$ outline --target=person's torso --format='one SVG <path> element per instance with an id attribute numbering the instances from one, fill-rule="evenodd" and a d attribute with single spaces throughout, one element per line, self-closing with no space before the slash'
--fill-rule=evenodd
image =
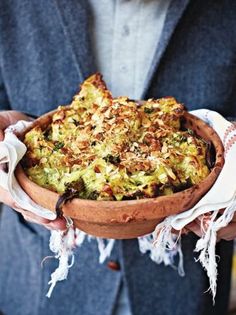
<path id="1" fill-rule="evenodd" d="M 5 4 L 1 4 L 4 10 L 1 19 L 1 24 L 4 30 L 0 45 L 1 70 L 10 103 L 12 108 L 38 114 L 51 110 L 61 104 L 67 104 L 78 89 L 79 84 L 89 75 L 97 71 L 92 53 L 90 36 L 88 32 L 89 27 L 90 11 L 86 10 L 84 1 L 72 1 L 64 8 L 61 1 L 42 3 L 34 0 Z M 235 5 L 227 1 L 220 2 L 200 0 L 196 1 L 190 1 L 175 28 L 172 21 L 178 14 L 178 5 L 173 2 L 167 15 L 166 22 L 159 45 L 159 49 L 155 54 L 146 85 L 145 91 L 141 97 L 146 98 L 172 95 L 185 104 L 188 109 L 207 108 L 216 110 L 227 116 L 236 116 L 235 96 L 236 68 L 235 56 L 236 46 L 236 10 Z"/>
<path id="2" fill-rule="evenodd" d="M 207 288 L 206 278 L 200 266 L 194 262 L 192 254 L 196 238 L 188 237 L 184 239 L 186 278 L 180 278 L 175 270 L 154 264 L 147 255 L 141 256 L 135 239 L 117 243 L 110 259 L 120 262 L 121 268 L 117 273 L 97 264 L 97 252 L 93 241 L 77 250 L 78 263 L 71 271 L 68 281 L 59 284 L 51 300 L 44 300 L 50 273 L 57 266 L 54 261 L 46 263 L 43 270 L 37 269 L 42 258 L 50 253 L 47 248 L 48 241 L 40 235 L 48 234 L 41 229 L 35 235 L 26 225 L 20 227 L 15 214 L 10 215 L 5 212 L 1 224 L 1 258 L 1 274 L 4 274 L 4 284 L 0 284 L 1 302 L 11 301 L 11 297 L 7 298 L 6 286 L 11 289 L 12 282 L 21 289 L 12 293 L 12 298 L 16 304 L 3 304 L 15 314 L 23 315 L 15 308 L 21 301 L 22 292 L 29 303 L 24 302 L 29 307 L 30 315 L 37 314 L 36 308 L 45 314 L 65 314 L 65 310 L 69 310 L 71 314 L 80 313 L 94 315 L 93 310 L 97 309 L 96 315 L 111 314 L 122 276 L 127 280 L 132 307 L 133 315 L 145 315 L 145 310 L 152 309 L 155 314 L 165 314 L 172 315 L 170 301 L 174 306 L 175 314 L 184 314 L 185 309 L 191 315 L 199 314 L 203 309 L 201 293 Z M 0 40 L 0 65 L 6 91 L 11 108 L 38 115 L 55 108 L 60 104 L 68 104 L 81 83 L 87 76 L 97 71 L 88 34 L 90 14 L 85 0 L 62 0 L 46 1 L 26 0 L 21 1 L 14 0 L 0 2 L 0 26 L 4 30 Z M 167 19 L 159 45 L 159 50 L 154 53 L 154 58 L 142 98 L 158 97 L 172 95 L 185 104 L 189 109 L 206 108 L 214 109 L 228 116 L 236 116 L 235 94 L 236 90 L 236 65 L 235 61 L 236 41 L 236 6 L 230 1 L 222 1 L 204 0 L 190 1 L 176 26 L 173 21 L 180 15 L 178 4 L 186 4 L 187 0 L 173 1 Z M 26 271 L 24 280 L 18 276 L 22 265 Z M 185 299 L 186 291 L 191 295 L 184 304 L 179 302 Z M 59 304 L 64 297 L 63 304 L 57 310 L 54 306 Z M 9 258 L 6 254 L 10 249 L 12 254 Z M 102 284 L 104 289 L 103 293 L 98 285 Z M 12 264 L 13 269 L 3 267 Z M 29 285 L 34 289 L 28 290 Z M 205 295 L 204 300 L 209 300 Z M 80 304 L 80 309 L 75 307 Z"/>

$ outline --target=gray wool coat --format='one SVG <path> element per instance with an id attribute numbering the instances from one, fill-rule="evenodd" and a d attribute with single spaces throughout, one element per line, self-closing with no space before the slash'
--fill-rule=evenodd
<path id="1" fill-rule="evenodd" d="M 53 259 L 46 261 L 43 268 L 39 267 L 41 260 L 46 256 L 51 254 L 48 248 L 49 232 L 39 226 L 24 221 L 22 217 L 15 212 L 5 207 L 0 220 L 0 310 L 6 315 L 112 315 L 122 281 L 127 284 L 132 311 L 133 315 L 196 315 L 225 314 L 227 307 L 229 291 L 232 249 L 232 242 L 220 242 L 217 246 L 217 252 L 221 257 L 219 263 L 218 292 L 215 307 L 212 307 L 210 295 L 204 292 L 208 287 L 208 280 L 201 266 L 195 262 L 193 251 L 197 237 L 191 234 L 183 238 L 184 260 L 186 275 L 183 279 L 171 268 L 153 263 L 148 256 L 140 254 L 136 240 L 117 241 L 110 259 L 120 264 L 120 270 L 114 271 L 107 267 L 107 262 L 101 265 L 98 262 L 98 251 L 95 241 L 87 242 L 75 252 L 76 262 L 70 271 L 68 280 L 60 283 L 56 287 L 50 300 L 45 297 L 51 272 L 57 267 L 57 261 Z M 0 109 L 14 109 L 36 115 L 46 112 L 61 104 L 68 104 L 84 78 L 97 71 L 90 45 L 89 30 L 90 11 L 86 0 L 0 0 Z M 205 108 L 216 110 L 226 116 L 236 116 L 236 1 L 224 0 L 174 0 L 170 6 L 158 49 L 146 82 L 143 98 L 173 95 L 190 109 Z"/>

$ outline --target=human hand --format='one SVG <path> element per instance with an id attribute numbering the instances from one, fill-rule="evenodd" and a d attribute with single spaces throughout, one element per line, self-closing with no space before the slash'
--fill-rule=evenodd
<path id="1" fill-rule="evenodd" d="M 0 188 L 0 203 L 3 203 L 9 206 L 19 213 L 23 216 L 25 220 L 30 222 L 35 223 L 42 225 L 48 229 L 65 230 L 66 228 L 66 222 L 64 218 L 58 218 L 54 220 L 49 220 L 36 215 L 26 210 L 21 208 L 11 197 L 10 193 L 1 187 Z M 4 112 L 0 112 L 0 140 L 1 142 L 4 138 L 4 130 L 10 125 L 15 123 L 20 120 L 31 120 L 29 117 L 22 113 L 15 111 L 2 111 Z M 0 165 L 0 168 L 2 169 L 5 167 L 2 165 Z"/>
<path id="2" fill-rule="evenodd" d="M 209 215 L 205 215 L 199 217 L 185 227 L 185 228 L 189 233 L 189 231 L 193 232 L 200 237 L 202 237 L 204 233 L 204 229 L 206 230 L 208 226 L 210 218 L 210 216 Z M 232 221 L 225 227 L 220 229 L 217 233 L 217 241 L 220 241 L 221 239 L 229 241 L 235 239 L 236 237 L 236 213 L 233 217 Z M 224 210 L 219 211 L 222 213 Z"/>

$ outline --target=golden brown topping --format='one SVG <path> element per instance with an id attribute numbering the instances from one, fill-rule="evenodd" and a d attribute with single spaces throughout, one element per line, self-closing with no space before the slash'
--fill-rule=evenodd
<path id="1" fill-rule="evenodd" d="M 148 198 L 172 193 L 199 182 L 208 175 L 209 171 L 206 163 L 207 149 L 206 143 L 197 137 L 190 131 L 181 131 L 180 120 L 184 113 L 184 106 L 176 101 L 172 96 L 155 100 L 151 99 L 140 104 L 125 97 L 121 97 L 113 99 L 100 74 L 95 74 L 82 83 L 80 92 L 74 98 L 71 104 L 65 107 L 60 106 L 53 116 L 51 124 L 44 130 L 38 126 L 27 133 L 24 140 L 28 149 L 24 162 L 26 172 L 34 182 L 49 189 L 62 193 L 71 189 L 76 190 L 76 183 L 83 181 L 83 188 L 78 193 L 78 197 L 83 198 L 101 200 L 120 200 L 125 199 Z"/>

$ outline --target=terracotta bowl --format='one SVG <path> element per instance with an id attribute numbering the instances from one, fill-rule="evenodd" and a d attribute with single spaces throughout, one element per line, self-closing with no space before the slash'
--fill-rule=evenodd
<path id="1" fill-rule="evenodd" d="M 168 216 L 182 212 L 194 206 L 211 187 L 217 178 L 223 166 L 224 162 L 223 146 L 220 139 L 214 130 L 201 120 L 189 113 L 185 113 L 184 118 L 184 127 L 192 129 L 198 135 L 213 145 L 215 163 L 209 175 L 200 183 L 180 192 L 171 195 L 147 199 L 120 201 L 103 201 L 85 200 L 76 198 L 64 205 L 62 209 L 64 215 L 72 218 L 76 227 L 91 235 L 107 238 L 120 239 L 126 239 L 135 238 L 152 232 L 158 223 Z M 31 181 L 26 175 L 21 165 L 18 165 L 15 173 L 18 181 L 26 193 L 38 204 L 55 212 L 55 207 L 59 197 L 59 194 L 41 187 Z M 39 124 L 43 129 L 51 122 L 51 118 L 55 110 L 38 118 L 33 124 L 30 129 Z M 18 135 L 19 139 L 23 139 L 24 135 L 29 129 Z"/>

